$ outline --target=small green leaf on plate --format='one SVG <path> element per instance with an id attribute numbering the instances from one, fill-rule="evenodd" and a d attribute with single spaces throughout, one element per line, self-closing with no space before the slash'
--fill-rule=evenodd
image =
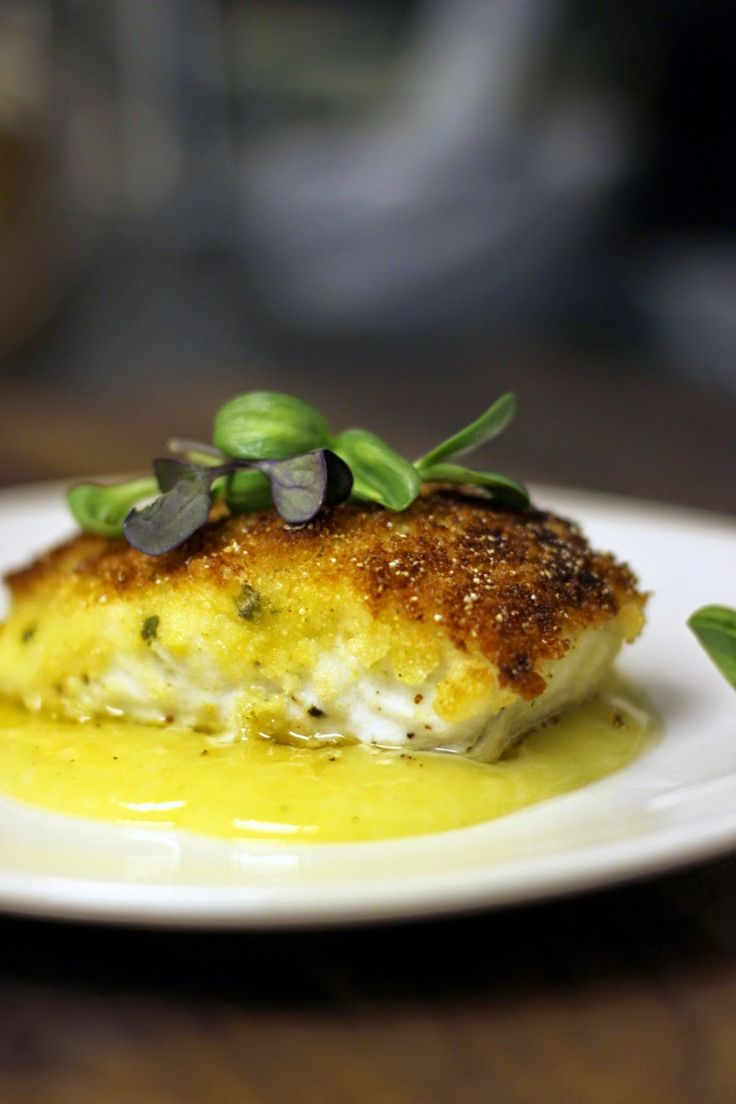
<path id="1" fill-rule="evenodd" d="M 701 607 L 688 618 L 688 624 L 715 665 L 730 684 L 736 689 L 736 610 L 716 605 Z"/>

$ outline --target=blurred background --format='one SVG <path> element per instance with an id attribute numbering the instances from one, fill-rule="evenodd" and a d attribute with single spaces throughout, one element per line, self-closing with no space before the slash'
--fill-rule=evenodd
<path id="1" fill-rule="evenodd" d="M 293 391 L 323 407 L 338 426 L 364 423 L 408 453 L 422 450 L 479 413 L 501 390 L 516 389 L 522 402 L 517 424 L 484 458 L 517 475 L 736 511 L 736 153 L 732 137 L 736 10 L 727 0 L 435 0 L 0 0 L 0 481 L 4 483 L 144 467 L 171 434 L 207 436 L 215 407 L 234 392 L 260 386 Z"/>

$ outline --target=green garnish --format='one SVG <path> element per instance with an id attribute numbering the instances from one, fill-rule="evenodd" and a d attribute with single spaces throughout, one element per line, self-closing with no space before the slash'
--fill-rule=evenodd
<path id="1" fill-rule="evenodd" d="M 515 396 L 511 393 L 505 393 L 491 405 L 481 417 L 439 445 L 414 463 L 417 469 L 421 474 L 442 460 L 463 455 L 500 434 L 514 417 L 516 406 Z"/>
<path id="2" fill-rule="evenodd" d="M 150 615 L 144 621 L 141 630 L 141 638 L 148 643 L 157 638 L 160 619 L 158 615 Z"/>
<path id="3" fill-rule="evenodd" d="M 266 475 L 256 469 L 240 469 L 228 476 L 225 483 L 225 502 L 230 512 L 234 514 L 250 512 L 267 508 L 273 505 L 270 483 Z"/>
<path id="4" fill-rule="evenodd" d="M 736 610 L 716 605 L 701 607 L 691 615 L 687 622 L 700 643 L 723 676 L 736 690 Z"/>
<path id="5" fill-rule="evenodd" d="M 495 473 L 474 470 L 450 463 L 438 463 L 424 469 L 422 476 L 423 482 L 451 483 L 463 485 L 473 485 L 490 489 L 495 500 L 500 504 L 510 509 L 522 510 L 528 506 L 529 500 L 526 490 L 514 481 Z"/>
<path id="6" fill-rule="evenodd" d="M 354 482 L 352 496 L 357 501 L 375 502 L 394 512 L 405 510 L 417 497 L 420 491 L 422 480 L 414 465 L 399 455 L 378 436 L 360 429 L 351 429 L 343 432 L 333 439 L 333 447 L 338 455 L 347 463 L 353 474 Z"/>
<path id="7" fill-rule="evenodd" d="M 280 460 L 290 458 L 318 449 L 330 447 L 330 433 L 328 424 L 318 411 L 298 398 L 275 392 L 262 391 L 243 394 L 228 401 L 215 415 L 214 432 L 214 444 L 224 454 L 235 459 L 248 460 Z"/>
<path id="8" fill-rule="evenodd" d="M 249 583 L 244 583 L 234 600 L 239 617 L 247 621 L 257 620 L 261 614 L 262 604 L 261 594 L 253 587 Z"/>
<path id="9" fill-rule="evenodd" d="M 114 485 L 78 484 L 70 489 L 67 495 L 67 501 L 72 514 L 82 529 L 86 532 L 104 536 L 118 536 L 122 535 L 124 521 L 134 504 L 157 493 L 159 488 L 155 479 L 149 477 Z"/>
<path id="10" fill-rule="evenodd" d="M 510 509 L 525 509 L 530 501 L 524 486 L 493 472 L 477 471 L 448 462 L 498 435 L 514 416 L 515 400 L 511 393 L 503 395 L 477 420 L 411 464 L 376 435 L 362 429 L 350 429 L 333 436 L 322 414 L 299 398 L 274 392 L 260 391 L 237 396 L 222 406 L 215 416 L 214 445 L 179 438 L 169 442 L 169 449 L 183 458 L 166 457 L 154 461 L 154 477 L 116 485 L 78 484 L 68 492 L 68 503 L 75 518 L 85 531 L 108 536 L 124 536 L 136 549 L 158 556 L 181 545 L 208 520 L 212 502 L 222 500 L 232 514 L 259 510 L 273 505 L 288 524 L 302 524 L 313 519 L 324 508 L 347 500 L 376 503 L 396 513 L 407 509 L 418 497 L 423 483 L 469 484 L 485 489 L 498 504 Z M 146 498 L 153 500 L 139 509 L 135 505 Z"/>
<path id="11" fill-rule="evenodd" d="M 141 510 L 132 508 L 124 522 L 124 535 L 132 546 L 151 555 L 159 555 L 171 550 L 206 523 L 211 509 L 211 487 L 215 477 L 210 476 L 216 469 L 210 467 L 201 468 L 167 458 L 154 463 L 161 494 Z"/>

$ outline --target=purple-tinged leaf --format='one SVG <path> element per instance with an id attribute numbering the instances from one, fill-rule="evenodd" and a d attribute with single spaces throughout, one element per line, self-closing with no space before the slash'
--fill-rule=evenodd
<path id="1" fill-rule="evenodd" d="M 133 509 L 126 518 L 124 528 L 126 538 L 132 546 L 149 555 L 160 555 L 170 551 L 184 543 L 194 532 L 207 522 L 211 503 L 212 470 L 189 468 L 171 488 L 141 510 Z"/>
<path id="2" fill-rule="evenodd" d="M 163 457 L 153 460 L 153 468 L 159 488 L 163 493 L 172 489 L 175 485 L 189 474 L 196 474 L 201 470 L 195 465 L 170 457 Z"/>
<path id="3" fill-rule="evenodd" d="M 327 501 L 333 504 L 344 500 L 350 492 L 353 480 L 348 466 L 329 450 L 314 450 L 303 455 L 280 461 L 254 461 L 253 466 L 266 474 L 270 481 L 274 504 L 281 517 L 290 524 L 302 524 L 313 519 Z"/>
<path id="4" fill-rule="evenodd" d="M 323 453 L 327 467 L 327 490 L 324 505 L 330 506 L 337 505 L 347 500 L 352 491 L 354 481 L 353 474 L 347 463 L 332 450 L 326 449 Z"/>

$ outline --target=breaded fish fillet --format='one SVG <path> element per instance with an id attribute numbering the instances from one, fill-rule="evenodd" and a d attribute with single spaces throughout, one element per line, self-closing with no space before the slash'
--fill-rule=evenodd
<path id="1" fill-rule="evenodd" d="M 644 600 L 629 569 L 608 555 L 592 551 L 575 525 L 545 512 L 501 512 L 483 499 L 439 489 L 424 495 L 402 515 L 367 506 L 341 505 L 300 528 L 289 527 L 272 511 L 213 520 L 178 550 L 154 559 L 117 540 L 80 535 L 9 577 L 12 611 L 0 634 L 0 690 L 27 705 L 83 721 L 107 714 L 152 724 L 194 727 L 228 740 L 240 735 L 295 739 L 340 736 L 387 746 L 451 749 L 492 761 L 523 732 L 592 692 L 625 640 L 634 640 L 642 625 Z"/>

